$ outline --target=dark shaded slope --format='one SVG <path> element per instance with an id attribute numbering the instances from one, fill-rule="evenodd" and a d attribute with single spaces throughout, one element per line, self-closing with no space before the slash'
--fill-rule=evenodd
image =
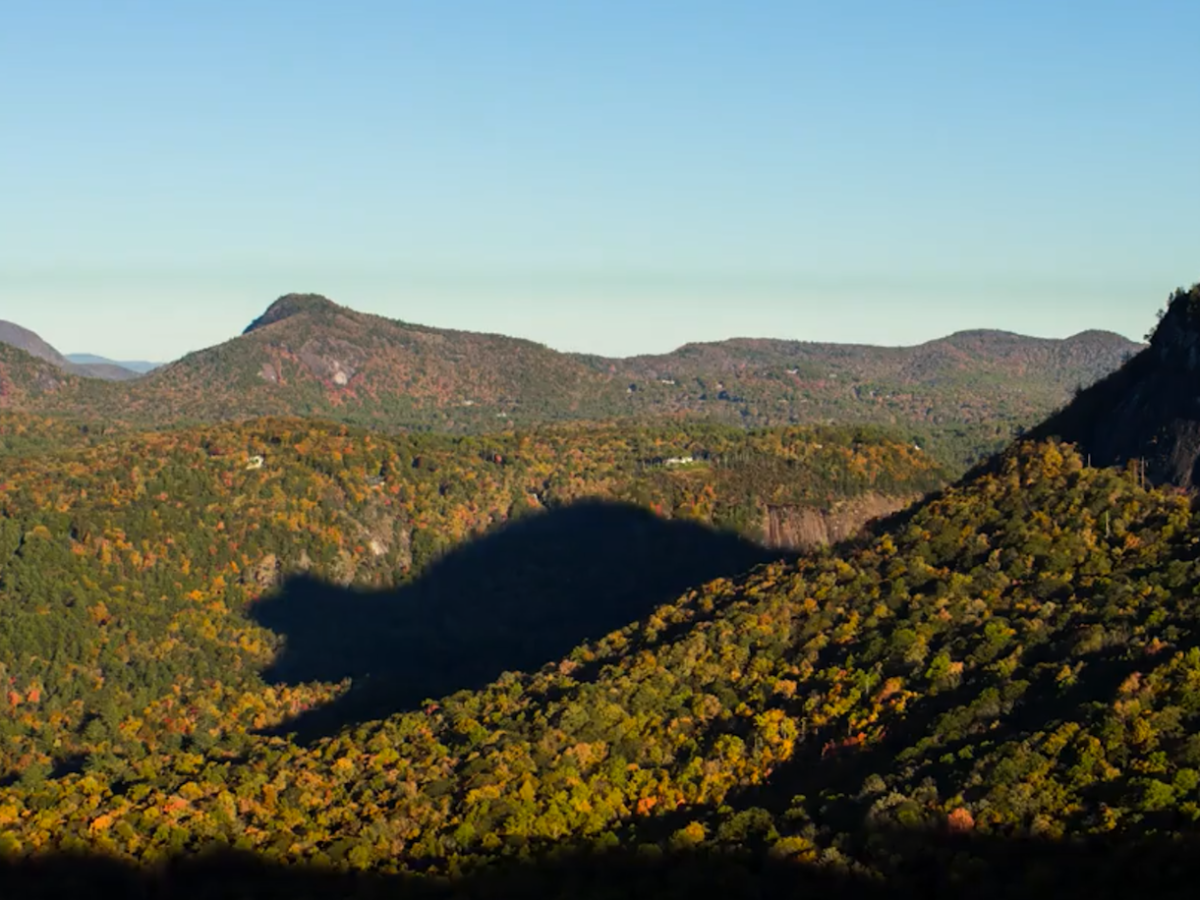
<path id="1" fill-rule="evenodd" d="M 1144 466 L 1146 479 L 1157 484 L 1171 484 L 1190 489 L 1200 482 L 1200 342 L 1200 284 L 1173 294 L 1148 347 L 1114 373 L 1078 394 L 1069 405 L 1030 433 L 1032 439 L 1055 437 L 1077 444 L 1094 466 L 1122 465 L 1132 460 Z"/>
<path id="2" fill-rule="evenodd" d="M 286 637 L 286 649 L 266 676 L 277 684 L 355 679 L 354 689 L 340 701 L 286 727 L 308 735 L 331 732 L 349 722 L 382 717 L 462 689 L 483 687 L 505 671 L 535 670 L 580 645 L 645 616 L 688 589 L 719 577 L 733 576 L 778 554 L 736 536 L 687 521 L 665 521 L 640 508 L 622 504 L 588 501 L 511 523 L 454 550 L 430 566 L 416 582 L 390 591 L 368 592 L 336 587 L 308 577 L 291 578 L 280 591 L 252 606 L 251 615 L 262 625 Z"/>
<path id="3" fill-rule="evenodd" d="M 832 863 L 802 863 L 756 853 L 707 853 L 680 849 L 666 854 L 575 850 L 534 859 L 514 860 L 473 871 L 451 882 L 421 877 L 354 872 L 318 865 L 279 865 L 261 857 L 216 848 L 206 856 L 167 859 L 155 870 L 138 869 L 100 856 L 61 855 L 20 862 L 0 860 L 0 879 L 13 896 L 33 900 L 86 897 L 92 900 L 211 900 L 233 896 L 258 900 L 343 900 L 395 898 L 638 898 L 672 900 L 715 897 L 724 900 L 820 900 L 824 898 L 986 900 L 993 898 L 1075 900 L 1127 897 L 1191 898 L 1200 870 L 1196 848 L 1191 842 L 1159 841 L 1128 843 L 1115 840 L 1077 844 L 1048 840 L 1009 841 L 966 836 L 879 833 L 877 843 L 904 863 L 905 871 L 885 882 Z"/>

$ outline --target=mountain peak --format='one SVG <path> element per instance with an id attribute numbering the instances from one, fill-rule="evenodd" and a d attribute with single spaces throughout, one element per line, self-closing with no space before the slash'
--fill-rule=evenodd
<path id="1" fill-rule="evenodd" d="M 282 320 L 300 315 L 324 315 L 349 311 L 322 295 L 310 293 L 290 293 L 279 298 L 270 305 L 265 312 L 250 324 L 243 333 L 247 334 L 258 329 Z"/>
<path id="2" fill-rule="evenodd" d="M 66 361 L 61 354 L 34 332 L 11 322 L 0 320 L 0 342 L 14 346 L 36 357 L 61 367 L 66 366 Z"/>
<path id="3" fill-rule="evenodd" d="M 1149 338 L 1151 347 L 1158 361 L 1173 368 L 1181 368 L 1193 371 L 1200 367 L 1200 284 L 1195 284 L 1188 290 L 1179 289 L 1172 294 L 1165 309 L 1160 314 L 1160 321 Z"/>
<path id="4" fill-rule="evenodd" d="M 138 373 L 109 362 L 80 364 L 65 357 L 33 331 L 11 322 L 0 320 L 0 343 L 14 347 L 34 357 L 49 363 L 65 372 L 90 378 L 96 378 L 104 380 L 124 380 L 136 377 Z"/>
<path id="5" fill-rule="evenodd" d="M 1196 387 L 1196 373 L 1200 371 L 1200 284 L 1173 292 L 1149 341 L 1149 347 L 1127 361 L 1120 369 L 1078 394 L 1070 404 L 1029 434 L 1034 440 L 1053 436 L 1076 444 L 1094 464 L 1105 466 L 1133 462 L 1150 482 L 1171 484 L 1188 489 L 1200 489 L 1200 394 Z"/>

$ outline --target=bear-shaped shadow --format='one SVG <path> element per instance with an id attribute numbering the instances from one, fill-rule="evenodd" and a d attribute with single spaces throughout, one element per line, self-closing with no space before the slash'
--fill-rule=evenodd
<path id="1" fill-rule="evenodd" d="M 584 641 L 597 639 L 642 617 L 691 588 L 717 578 L 736 575 L 780 555 L 735 534 L 690 521 L 663 519 L 637 506 L 590 500 L 519 519 L 460 545 L 427 567 L 415 580 L 390 590 L 368 591 L 331 585 L 308 576 L 295 576 L 250 608 L 256 622 L 285 637 L 285 648 L 264 675 L 271 683 L 337 682 L 352 678 L 352 688 L 337 700 L 285 723 L 281 730 L 308 741 L 357 722 L 380 718 L 460 690 L 483 687 L 505 672 L 534 670 L 563 657 Z"/>

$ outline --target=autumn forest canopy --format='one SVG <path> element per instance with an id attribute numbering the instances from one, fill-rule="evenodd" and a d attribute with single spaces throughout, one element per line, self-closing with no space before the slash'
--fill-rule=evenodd
<path id="1" fill-rule="evenodd" d="M 8 347 L 0 355 L 0 873 L 25 896 L 63 896 L 83 883 L 119 895 L 221 896 L 235 879 L 250 896 L 852 896 L 1169 896 L 1195 876 L 1200 798 L 1200 517 L 1192 498 L 1199 445 L 1200 287 L 1173 294 L 1148 345 L 1123 363 L 1100 336 L 1044 347 L 972 332 L 916 353 L 835 358 L 829 350 L 729 342 L 616 365 L 501 339 L 377 321 L 314 297 L 283 298 L 239 338 L 137 380 L 101 383 Z"/>

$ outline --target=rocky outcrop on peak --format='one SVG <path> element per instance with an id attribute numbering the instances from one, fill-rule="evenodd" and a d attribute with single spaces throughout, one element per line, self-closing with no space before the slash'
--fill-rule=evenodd
<path id="1" fill-rule="evenodd" d="M 305 294 L 293 293 L 282 296 L 271 304 L 264 313 L 248 325 L 242 334 L 248 334 L 272 324 L 300 315 L 325 316 L 340 314 L 357 316 L 353 311 L 340 306 L 322 295 L 309 293 Z"/>

